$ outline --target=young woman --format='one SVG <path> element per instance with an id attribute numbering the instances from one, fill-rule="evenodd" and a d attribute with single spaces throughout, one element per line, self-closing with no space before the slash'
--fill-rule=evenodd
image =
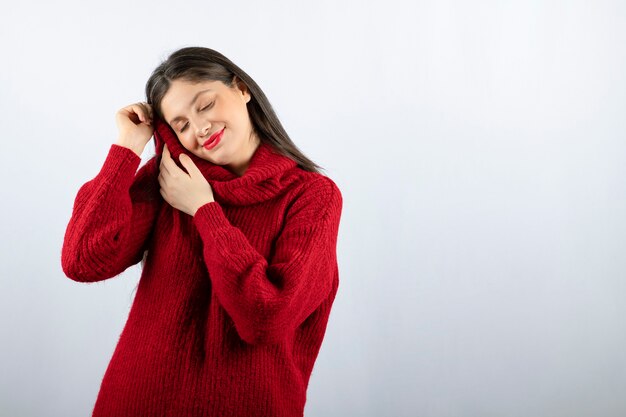
<path id="1" fill-rule="evenodd" d="M 283 128 L 262 90 L 247 74 L 220 53 L 204 47 L 186 47 L 175 52 L 156 68 L 146 84 L 147 101 L 126 106 L 115 115 L 119 130 L 118 142 L 112 144 L 100 172 L 78 190 L 63 243 L 62 266 L 67 277 L 80 282 L 101 281 L 115 276 L 142 260 L 143 269 L 129 316 L 103 378 L 92 416 L 303 416 L 308 383 L 325 331 L 338 286 L 336 245 L 343 198 L 335 183 L 317 170 L 317 166 L 299 151 Z M 144 147 L 154 135 L 157 154 L 139 168 Z"/>

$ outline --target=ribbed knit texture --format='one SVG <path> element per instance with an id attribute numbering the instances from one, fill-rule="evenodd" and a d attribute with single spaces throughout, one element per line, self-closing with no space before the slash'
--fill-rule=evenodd
<path id="1" fill-rule="evenodd" d="M 157 154 L 138 170 L 141 159 L 128 148 L 112 144 L 99 174 L 79 188 L 64 238 L 61 257 L 63 272 L 74 281 L 95 282 L 114 277 L 141 260 L 145 249 L 149 251 L 130 313 L 105 373 L 92 416 L 224 416 L 302 416 L 311 372 L 322 342 L 338 285 L 336 246 L 343 196 L 329 177 L 301 170 L 293 160 L 277 153 L 265 142 L 257 148 L 244 175 L 240 177 L 222 167 L 196 157 L 179 145 L 169 126 L 156 124 Z M 216 201 L 203 205 L 193 217 L 170 206 L 159 194 L 158 165 L 164 141 L 176 159 L 181 151 L 190 155 L 211 185 Z"/>

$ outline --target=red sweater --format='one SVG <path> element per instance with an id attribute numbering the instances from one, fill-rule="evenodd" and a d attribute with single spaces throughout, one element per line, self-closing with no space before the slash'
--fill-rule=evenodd
<path id="1" fill-rule="evenodd" d="M 247 416 L 302 416 L 310 374 L 321 345 L 338 285 L 336 246 L 343 197 L 334 182 L 326 176 L 301 170 L 293 160 L 275 152 L 263 142 L 255 152 L 244 175 L 239 177 L 222 167 L 200 159 L 186 150 L 211 184 L 216 201 L 203 205 L 193 217 L 170 206 L 161 198 L 157 177 L 162 142 L 156 155 L 137 171 L 142 159 L 127 148 L 113 144 L 99 173 L 79 189 L 62 245 L 62 267 L 67 277 L 80 282 L 100 281 L 117 276 L 148 253 L 129 316 L 103 378 L 92 416 Z M 175 160 L 180 152 L 169 137 L 166 141 Z"/>

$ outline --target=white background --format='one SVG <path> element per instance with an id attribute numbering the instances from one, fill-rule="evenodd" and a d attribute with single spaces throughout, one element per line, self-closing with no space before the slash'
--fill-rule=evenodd
<path id="1" fill-rule="evenodd" d="M 59 262 L 62 240 L 78 187 L 95 176 L 117 134 L 114 113 L 127 104 L 144 100 L 144 85 L 152 69 L 171 52 L 183 46 L 207 46 L 223 53 L 252 76 L 266 93 L 294 142 L 338 184 L 345 200 L 338 245 L 340 287 L 308 392 L 305 416 L 541 417 L 626 416 L 626 281 L 626 93 L 626 3 L 618 1 L 398 1 L 218 2 L 8 2 L 0 15 L 1 218 L 0 269 L 0 416 L 90 416 L 102 377 L 126 319 L 141 270 L 136 265 L 114 279 L 95 284 L 79 284 L 64 276 Z M 155 151 L 148 147 L 143 161 Z"/>

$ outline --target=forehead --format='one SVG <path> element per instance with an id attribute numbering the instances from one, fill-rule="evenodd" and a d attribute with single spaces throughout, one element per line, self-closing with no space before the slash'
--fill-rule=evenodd
<path id="1" fill-rule="evenodd" d="M 172 93 L 179 93 L 192 92 L 201 89 L 209 88 L 216 89 L 221 87 L 219 86 L 226 86 L 220 81 L 214 80 L 192 81 L 178 79 L 171 82 L 166 96 Z"/>

